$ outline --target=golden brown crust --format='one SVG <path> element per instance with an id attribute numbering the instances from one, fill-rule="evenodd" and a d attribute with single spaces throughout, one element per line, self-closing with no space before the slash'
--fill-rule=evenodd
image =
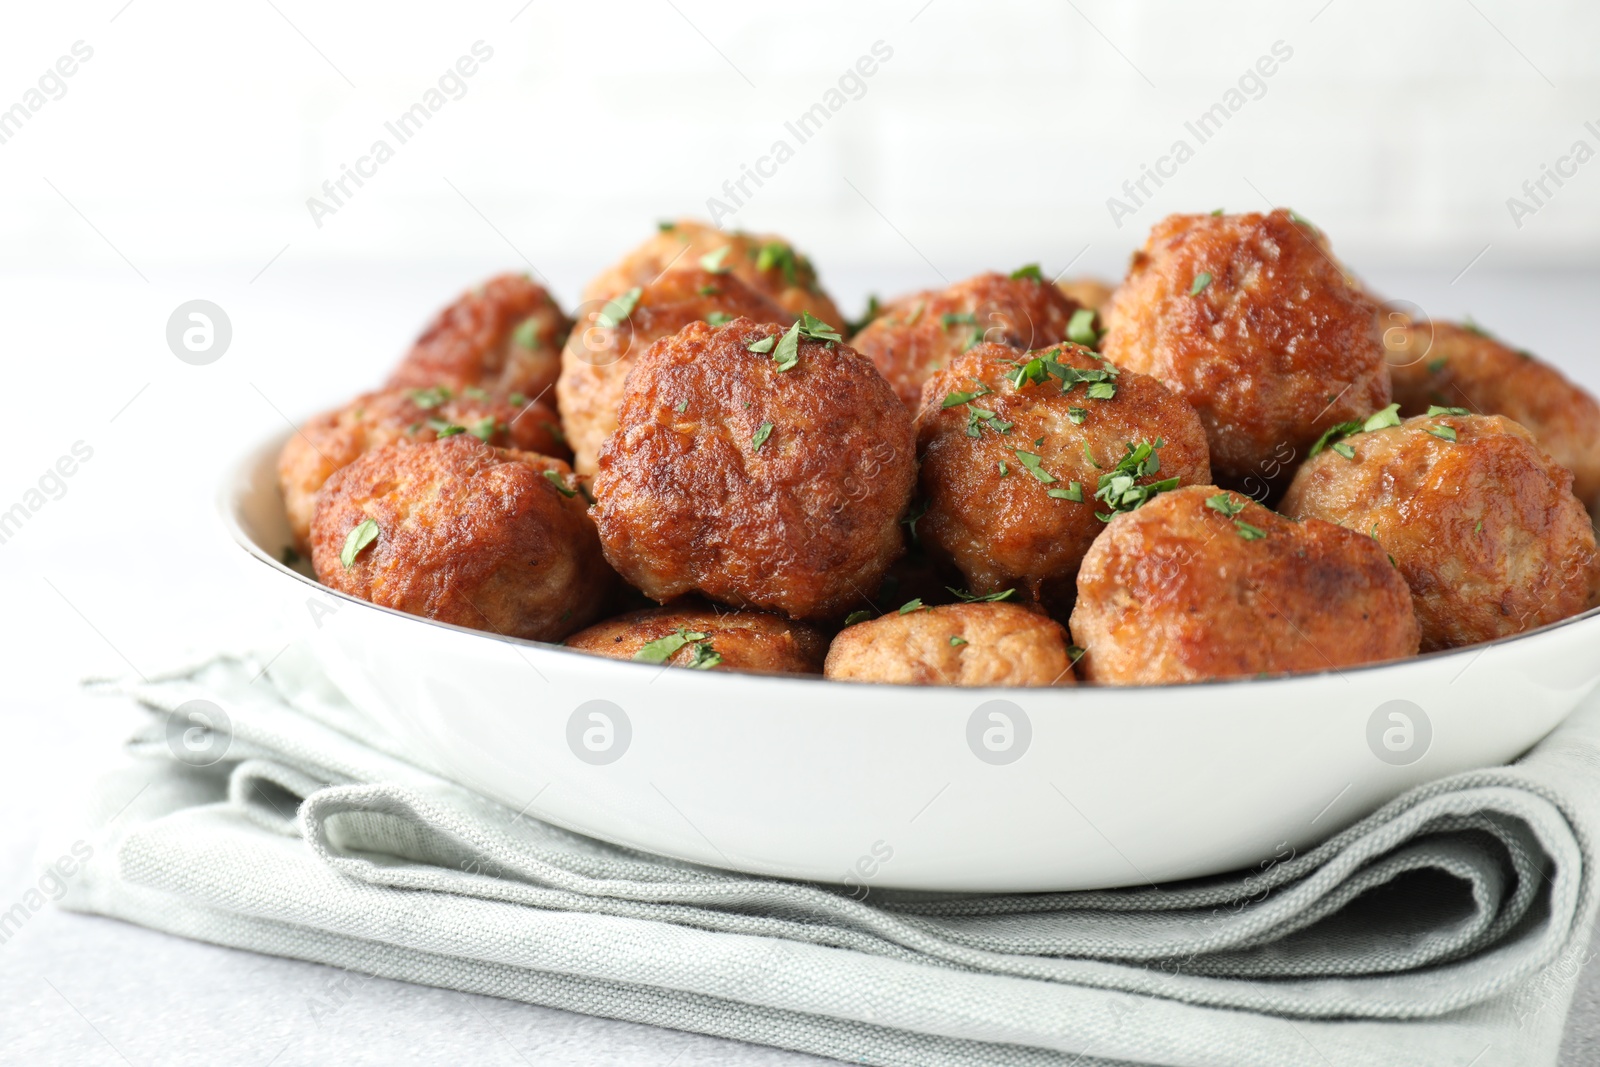
<path id="1" fill-rule="evenodd" d="M 1333 521 L 1376 539 L 1393 556 L 1413 593 L 1425 650 L 1458 647 L 1521 632 L 1580 612 L 1588 606 L 1597 572 L 1594 534 L 1584 509 L 1570 491 L 1571 475 L 1540 450 L 1526 429 L 1500 416 L 1427 416 L 1409 419 L 1400 426 L 1357 434 L 1344 440 L 1354 459 L 1328 449 L 1303 463 L 1281 505 L 1285 514 Z M 1451 430 L 1457 440 L 1445 441 L 1429 430 Z"/>
<path id="2" fill-rule="evenodd" d="M 1102 312 L 1110 302 L 1115 290 L 1115 285 L 1101 279 L 1092 277 L 1080 277 L 1056 281 L 1056 285 L 1066 297 L 1078 305 Z"/>
<path id="3" fill-rule="evenodd" d="M 1066 341 L 1070 319 L 1080 306 L 1047 281 L 988 272 L 941 289 L 897 298 L 875 319 L 852 338 L 851 345 L 874 363 L 908 408 L 915 411 L 919 405 L 922 385 L 933 372 L 950 364 L 955 357 L 979 343 L 999 343 L 1024 351 Z"/>
<path id="4" fill-rule="evenodd" d="M 829 679 L 914 685 L 1001 686 L 1047 686 L 1072 684 L 1074 678 L 1066 631 L 1052 619 L 1012 603 L 958 603 L 887 615 L 848 627 L 835 636 L 827 655 L 825 674 Z"/>
<path id="5" fill-rule="evenodd" d="M 617 430 L 601 448 L 594 484 L 596 517 L 608 560 L 634 585 L 659 602 L 695 591 L 733 606 L 779 611 L 798 619 L 827 620 L 858 606 L 902 549 L 899 518 L 908 504 L 916 471 L 911 419 L 870 364 L 843 344 L 800 340 L 797 363 L 785 372 L 769 353 L 750 352 L 750 343 L 776 343 L 784 328 L 740 319 L 717 328 L 698 321 L 650 346 L 627 377 Z"/>
<path id="6" fill-rule="evenodd" d="M 312 561 L 319 580 L 329 587 L 403 612 L 507 636 L 548 641 L 559 640 L 593 621 L 605 607 L 616 578 L 606 565 L 584 500 L 567 465 L 553 458 L 488 446 L 468 434 L 420 445 L 391 445 L 368 453 L 332 476 L 319 497 L 312 524 Z M 347 570 L 340 559 L 348 535 L 369 518 L 377 524 L 378 538 L 360 552 Z"/>
<path id="7" fill-rule="evenodd" d="M 1327 427 L 1369 414 L 1389 403 L 1390 388 L 1372 300 L 1352 282 L 1326 250 L 1320 234 L 1299 224 L 1280 208 L 1266 215 L 1173 215 L 1157 224 L 1112 301 L 1102 352 L 1118 364 L 1159 378 L 1195 406 L 1208 433 L 1212 469 L 1221 482 L 1236 485 L 1281 469 L 1280 482 L 1288 479 L 1284 456 L 1299 460 Z M 1202 273 L 1211 278 L 1195 293 Z"/>
<path id="8" fill-rule="evenodd" d="M 643 288 L 627 317 L 609 327 L 597 321 L 577 323 L 562 353 L 562 368 L 556 391 L 565 431 L 575 455 L 574 467 L 582 474 L 593 475 L 600 447 L 616 428 L 616 413 L 623 394 L 623 383 L 636 357 L 656 340 L 675 334 L 688 323 L 718 316 L 724 319 L 742 318 L 787 325 L 795 318 L 770 299 L 743 283 L 732 273 L 714 274 L 696 268 L 671 270 Z M 591 320 L 608 305 L 595 305 Z"/>
<path id="9" fill-rule="evenodd" d="M 1466 408 L 1476 414 L 1505 416 L 1529 430 L 1540 447 L 1574 475 L 1573 493 L 1593 512 L 1600 511 L 1600 403 L 1554 367 L 1523 351 L 1518 351 L 1483 333 L 1450 323 L 1425 321 L 1388 330 L 1385 338 L 1393 344 L 1389 357 L 1394 396 L 1405 416 L 1424 415 L 1431 405 Z"/>
<path id="10" fill-rule="evenodd" d="M 547 292 L 525 275 L 505 273 L 463 294 L 457 301 L 441 310 L 393 372 L 388 386 L 428 388 L 442 384 L 457 390 L 473 386 L 507 395 L 519 393 L 533 400 L 553 386 L 560 370 L 560 352 L 572 324 Z"/>
<path id="11" fill-rule="evenodd" d="M 460 427 L 490 444 L 565 458 L 566 451 L 555 409 L 543 402 L 527 402 L 517 405 L 473 387 L 463 394 L 443 386 L 428 389 L 392 388 L 363 395 L 340 408 L 311 418 L 287 441 L 280 454 L 278 468 L 280 486 L 296 548 L 308 552 L 311 520 L 318 492 L 333 473 L 371 450 L 395 443 L 425 443 L 437 439 L 440 432 Z"/>
<path id="12" fill-rule="evenodd" d="M 707 669 L 819 674 L 827 651 L 828 639 L 817 629 L 768 612 L 721 610 L 703 602 L 691 599 L 607 619 L 570 637 L 566 643 L 569 647 L 616 659 L 633 660 L 646 644 L 678 635 L 703 634 L 704 638 L 687 642 L 664 661 L 671 666 L 687 666 L 708 660 L 709 653 L 695 651 L 701 645 L 721 658 Z"/>
<path id="13" fill-rule="evenodd" d="M 1007 375 L 1034 357 L 1088 372 L 1109 367 L 1086 348 L 1070 344 L 1024 354 L 998 344 L 984 344 L 962 353 L 925 383 L 917 423 L 922 495 L 929 507 L 917 524 L 922 543 L 960 569 L 972 593 L 987 594 L 1015 586 L 1024 598 L 1070 606 L 1078 565 L 1105 524 L 1095 516 L 1108 508 L 1095 498 L 1099 478 L 1127 454 L 1127 445 L 1162 440 L 1159 471 L 1138 480 L 1140 485 L 1177 476 L 1183 484 L 1210 484 L 1205 433 L 1193 408 L 1155 379 L 1129 370 L 1117 373 L 1111 399 L 1089 399 L 1089 383 L 1077 383 L 1067 392 L 1056 375 L 1017 387 Z M 1050 484 L 1031 473 L 1020 454 L 1037 456 Z M 1050 497 L 1050 490 L 1070 490 L 1075 483 L 1080 501 Z M 948 400 L 982 392 L 970 401 L 944 406 Z M 993 411 L 994 421 L 973 417 Z M 1011 423 L 1004 433 L 994 427 Z"/>
<path id="14" fill-rule="evenodd" d="M 727 271 L 751 288 L 766 295 L 793 317 L 804 311 L 843 331 L 846 323 L 835 303 L 820 286 L 812 262 L 783 237 L 723 231 L 697 220 L 682 219 L 672 223 L 663 223 L 659 231 L 591 281 L 583 292 L 586 301 L 605 300 L 636 286 L 648 286 L 670 269 L 703 269 L 702 259 L 728 248 L 712 265 Z"/>
<path id="15" fill-rule="evenodd" d="M 1165 493 L 1137 510 L 1115 517 L 1087 553 L 1078 577 L 1078 599 L 1070 620 L 1073 638 L 1087 650 L 1078 668 L 1089 681 L 1121 685 L 1172 683 L 1290 671 L 1317 671 L 1415 655 L 1420 637 L 1409 590 L 1377 541 L 1316 518 L 1298 524 L 1238 494 L 1226 494 L 1230 508 L 1243 506 L 1232 518 L 1206 503 L 1222 491 L 1213 486 L 1192 486 Z M 1265 535 L 1251 540 L 1241 522 Z"/>

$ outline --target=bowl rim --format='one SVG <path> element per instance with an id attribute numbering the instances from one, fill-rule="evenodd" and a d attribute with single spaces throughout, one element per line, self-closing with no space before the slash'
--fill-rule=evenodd
<path id="1" fill-rule="evenodd" d="M 267 553 L 245 529 L 237 505 L 244 487 L 270 458 L 276 456 L 291 435 L 300 432 L 296 426 L 266 438 L 226 466 L 215 500 L 219 519 L 232 540 L 258 562 L 321 593 L 359 607 L 388 614 L 416 624 L 435 627 L 474 638 L 573 657 L 596 669 L 666 670 L 666 666 L 600 656 L 560 644 L 515 637 L 442 622 L 373 603 L 332 588 Z M 1454 658 L 1481 656 L 1491 649 L 1546 634 L 1557 629 L 1586 623 L 1600 617 L 1600 605 L 1542 626 L 1486 642 L 1353 666 L 1272 674 L 1265 677 L 1223 678 L 1126 686 L 1100 685 L 1076 679 L 1073 685 L 1042 687 L 971 687 L 965 692 L 1041 695 L 1047 693 L 1068 693 L 1081 687 L 1097 694 L 1142 694 L 1166 690 L 1190 691 L 1198 687 L 1236 686 L 1302 682 L 1336 676 L 1396 669 L 1424 662 L 1435 663 Z M 904 696 L 925 695 L 932 686 L 833 679 L 821 675 L 756 671 L 702 672 L 708 679 L 721 674 L 723 680 L 710 684 L 735 684 L 740 678 L 802 683 L 865 686 Z"/>

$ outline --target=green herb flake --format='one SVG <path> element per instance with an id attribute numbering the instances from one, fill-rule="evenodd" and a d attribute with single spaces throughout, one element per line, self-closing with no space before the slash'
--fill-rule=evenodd
<path id="1" fill-rule="evenodd" d="M 512 340 L 515 346 L 533 351 L 540 347 L 539 322 L 537 318 L 528 318 L 518 325 L 513 332 Z"/>
<path id="2" fill-rule="evenodd" d="M 522 392 L 514 392 L 509 395 L 509 402 L 514 406 L 521 407 L 527 404 L 527 398 Z"/>
<path id="3" fill-rule="evenodd" d="M 1372 432 L 1380 429 L 1399 426 L 1402 421 L 1398 413 L 1399 403 L 1392 403 L 1379 411 L 1368 417 L 1362 426 L 1363 432 Z"/>
<path id="4" fill-rule="evenodd" d="M 1471 414 L 1468 409 L 1457 407 L 1444 407 L 1436 405 L 1430 405 L 1427 411 L 1428 417 L 1449 416 L 1465 417 Z"/>
<path id="5" fill-rule="evenodd" d="M 858 333 L 876 318 L 880 312 L 882 306 L 876 294 L 869 294 L 867 306 L 861 317 L 845 323 L 851 334 Z"/>
<path id="6" fill-rule="evenodd" d="M 763 244 L 756 255 L 756 268 L 764 272 L 776 267 L 782 270 L 786 284 L 793 286 L 796 282 L 796 272 L 797 266 L 795 253 L 791 247 L 784 243 L 775 241 Z"/>
<path id="7" fill-rule="evenodd" d="M 1102 469 L 1102 465 L 1095 459 L 1090 449 L 1089 441 L 1085 440 L 1082 445 L 1082 451 L 1087 461 L 1093 466 L 1098 469 Z"/>
<path id="8" fill-rule="evenodd" d="M 770 353 L 778 342 L 778 336 L 774 335 L 770 335 L 761 338 L 747 345 L 747 350 L 755 353 L 764 354 Z"/>
<path id="9" fill-rule="evenodd" d="M 607 301 L 595 319 L 595 324 L 603 328 L 615 328 L 630 316 L 642 294 L 642 288 L 635 287 Z"/>
<path id="10" fill-rule="evenodd" d="M 1448 364 L 1448 357 L 1439 357 L 1429 361 L 1426 366 L 1429 372 L 1435 374 L 1444 369 Z"/>
<path id="11" fill-rule="evenodd" d="M 1147 479 L 1161 471 L 1158 450 L 1166 443 L 1159 437 L 1154 441 L 1143 441 L 1136 443 L 1125 443 L 1126 453 L 1113 468 L 1100 476 L 1095 498 L 1107 504 L 1109 513 L 1096 512 L 1097 518 L 1107 522 L 1117 514 L 1135 510 L 1160 493 L 1176 488 L 1180 482 L 1177 477 L 1142 483 L 1139 479 Z"/>
<path id="12" fill-rule="evenodd" d="M 470 428 L 468 432 L 487 444 L 500 427 L 496 420 L 491 417 L 485 417 Z"/>
<path id="13" fill-rule="evenodd" d="M 1079 481 L 1071 481 L 1067 489 L 1055 488 L 1047 490 L 1047 494 L 1053 498 L 1082 503 L 1084 499 L 1082 485 Z"/>
<path id="14" fill-rule="evenodd" d="M 705 320 L 708 324 L 714 327 L 722 326 L 733 320 L 734 316 L 725 312 L 715 311 L 707 314 Z"/>
<path id="15" fill-rule="evenodd" d="M 947 331 L 957 324 L 975 324 L 977 320 L 974 313 L 968 312 L 966 313 L 945 313 L 940 316 L 941 325 Z"/>
<path id="16" fill-rule="evenodd" d="M 1481 533 L 1484 525 L 1483 521 L 1480 518 L 1477 522 L 1474 528 L 1474 533 L 1476 534 Z"/>
<path id="17" fill-rule="evenodd" d="M 1428 427 L 1427 432 L 1432 435 L 1448 442 L 1454 443 L 1458 441 L 1456 430 L 1448 426 L 1439 426 L 1437 427 Z"/>
<path id="18" fill-rule="evenodd" d="M 1267 536 L 1265 531 L 1241 520 L 1235 519 L 1234 524 L 1240 537 L 1247 541 L 1253 541 L 1263 539 Z"/>
<path id="19" fill-rule="evenodd" d="M 797 323 L 801 336 L 811 340 L 834 343 L 842 342 L 842 336 L 829 324 L 807 312 L 802 311 Z"/>
<path id="20" fill-rule="evenodd" d="M 1189 295 L 1193 296 L 1197 295 L 1207 288 L 1214 278 L 1209 272 L 1202 271 L 1195 276 L 1192 283 L 1189 291 Z"/>
<path id="21" fill-rule="evenodd" d="M 656 664 L 664 664 L 684 646 L 694 642 L 705 641 L 708 637 L 704 632 L 690 631 L 681 626 L 677 631 L 644 644 L 633 656 L 634 661 Z"/>
<path id="22" fill-rule="evenodd" d="M 997 460 L 1000 477 L 1005 477 L 1008 475 L 1009 471 L 1008 467 L 1004 460 Z"/>
<path id="23" fill-rule="evenodd" d="M 1219 512 L 1227 518 L 1233 518 L 1245 510 L 1246 504 L 1235 500 L 1228 493 L 1224 492 L 1208 498 L 1206 502 L 1207 506 Z"/>
<path id="24" fill-rule="evenodd" d="M 777 366 L 778 371 L 783 372 L 792 369 L 798 362 L 800 324 L 797 320 L 788 331 L 783 334 L 773 350 L 772 357 Z"/>
<path id="25" fill-rule="evenodd" d="M 1011 588 L 988 594 L 975 594 L 965 590 L 947 586 L 947 590 L 962 601 L 971 603 L 982 602 L 997 602 L 1009 600 L 1015 595 L 1015 589 Z"/>
<path id="26" fill-rule="evenodd" d="M 730 268 L 723 266 L 723 262 L 731 249 L 732 245 L 725 245 L 720 248 L 704 255 L 699 260 L 701 268 L 708 272 L 718 274 L 727 273 Z"/>
<path id="27" fill-rule="evenodd" d="M 437 439 L 444 439 L 466 432 L 466 427 L 436 418 L 429 418 L 428 425 L 435 431 Z"/>
<path id="28" fill-rule="evenodd" d="M 770 436 L 773 429 L 773 422 L 763 422 L 752 438 L 753 451 L 758 452 Z"/>
<path id="29" fill-rule="evenodd" d="M 1340 442 L 1336 442 L 1329 446 L 1332 451 L 1348 460 L 1355 460 L 1355 455 L 1354 448 L 1341 440 Z"/>
<path id="30" fill-rule="evenodd" d="M 1221 217 L 1224 213 L 1224 209 L 1218 208 L 1211 211 L 1210 214 L 1213 217 Z"/>
<path id="31" fill-rule="evenodd" d="M 664 221 L 658 221 L 657 225 L 660 232 L 671 232 L 675 227 L 675 222 L 662 220 Z"/>
<path id="32" fill-rule="evenodd" d="M 348 570 L 353 566 L 356 558 L 363 549 L 377 540 L 380 532 L 378 525 L 372 518 L 366 518 L 348 533 L 340 554 L 340 559 L 344 569 Z"/>
<path id="33" fill-rule="evenodd" d="M 680 414 L 685 413 L 688 405 L 688 401 L 686 398 L 674 407 L 674 411 Z"/>
<path id="34" fill-rule="evenodd" d="M 1114 398 L 1116 389 L 1115 384 L 1107 381 L 1089 383 L 1087 394 L 1090 399 L 1107 400 Z"/>
<path id="35" fill-rule="evenodd" d="M 435 409 L 451 398 L 451 392 L 447 387 L 437 386 L 426 389 L 415 389 L 410 391 L 410 398 L 416 406 L 425 410 Z"/>
<path id="36" fill-rule="evenodd" d="M 1011 280 L 1031 280 L 1035 282 L 1042 282 L 1043 278 L 1040 264 L 1034 263 L 1026 265 L 1015 270 L 1009 276 Z"/>
<path id="37" fill-rule="evenodd" d="M 844 626 L 848 627 L 875 617 L 870 610 L 861 609 L 850 613 L 844 620 Z"/>
<path id="38" fill-rule="evenodd" d="M 715 651 L 708 640 L 702 640 L 693 645 L 689 661 L 685 665 L 688 669 L 703 670 L 708 670 L 718 666 L 723 663 L 723 657 Z"/>
<path id="39" fill-rule="evenodd" d="M 1307 458 L 1312 457 L 1341 439 L 1357 434 L 1400 425 L 1401 420 L 1398 414 L 1399 404 L 1393 403 L 1364 420 L 1358 419 L 1339 423 L 1328 427 L 1308 451 Z M 1348 459 L 1354 458 L 1353 451 L 1347 447 L 1332 449 Z"/>
<path id="40" fill-rule="evenodd" d="M 1046 485 L 1052 484 L 1057 481 L 1056 477 L 1043 469 L 1041 457 L 1036 454 L 1017 449 L 1015 455 L 1024 468 L 1039 482 Z"/>
<path id="41" fill-rule="evenodd" d="M 577 491 L 568 486 L 560 472 L 553 469 L 546 469 L 542 474 L 562 495 L 568 498 L 574 497 Z"/>
<path id="42" fill-rule="evenodd" d="M 475 401 L 484 402 L 489 400 L 489 394 L 483 389 L 476 386 L 467 386 L 462 391 L 464 396 Z"/>
<path id="43" fill-rule="evenodd" d="M 951 635 L 948 642 L 951 647 L 959 647 L 967 645 L 968 641 L 964 638 L 958 635 Z"/>
<path id="44" fill-rule="evenodd" d="M 898 608 L 898 614 L 903 615 L 909 614 L 924 608 L 923 601 L 919 598 L 914 598 Z"/>
<path id="45" fill-rule="evenodd" d="M 1093 348 L 1103 335 L 1095 327 L 1096 311 L 1091 308 L 1080 308 L 1072 314 L 1068 324 L 1067 339 L 1073 343 Z"/>
<path id="46" fill-rule="evenodd" d="M 293 545 L 283 547 L 280 556 L 281 562 L 287 566 L 294 566 L 299 563 L 302 557 Z"/>

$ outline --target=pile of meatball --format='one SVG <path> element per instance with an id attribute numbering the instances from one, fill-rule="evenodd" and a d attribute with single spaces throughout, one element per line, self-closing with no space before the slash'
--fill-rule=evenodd
<path id="1" fill-rule="evenodd" d="M 671 222 L 588 285 L 574 321 L 528 276 L 497 276 L 441 311 L 380 389 L 306 423 L 284 446 L 278 470 L 295 546 L 329 588 L 429 619 L 661 667 L 819 674 L 845 681 L 976 686 L 1139 685 L 1331 670 L 1494 640 L 1583 612 L 1600 596 L 1600 561 L 1588 510 L 1600 502 L 1600 405 L 1556 370 L 1479 328 L 1390 313 L 1336 260 L 1322 231 L 1283 209 L 1271 213 L 1175 215 L 1156 225 L 1119 287 L 1081 278 L 1057 284 L 1032 265 L 898 298 L 847 324 L 807 258 L 784 239 Z"/>

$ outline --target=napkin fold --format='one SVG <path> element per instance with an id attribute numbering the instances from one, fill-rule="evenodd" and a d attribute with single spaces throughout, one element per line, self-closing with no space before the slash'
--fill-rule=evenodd
<path id="1" fill-rule="evenodd" d="M 129 745 L 138 760 L 103 782 L 92 806 L 94 854 L 62 903 L 209 942 L 331 964 L 359 972 L 895 1067 L 1136 1064 L 1235 1067 L 1341 1064 L 1552 1065 L 1596 915 L 1592 828 L 1600 817 L 1600 701 L 1591 700 L 1515 765 L 1453 776 L 1414 790 L 1316 848 L 1234 876 L 1143 889 L 1020 895 L 968 895 L 856 890 L 738 874 L 608 845 L 509 810 L 410 763 L 334 689 L 307 655 L 292 647 L 267 663 L 250 653 L 204 656 L 152 677 L 92 682 L 97 690 L 138 700 L 152 715 Z M 206 732 L 174 713 L 189 701 L 206 699 L 223 712 Z"/>

